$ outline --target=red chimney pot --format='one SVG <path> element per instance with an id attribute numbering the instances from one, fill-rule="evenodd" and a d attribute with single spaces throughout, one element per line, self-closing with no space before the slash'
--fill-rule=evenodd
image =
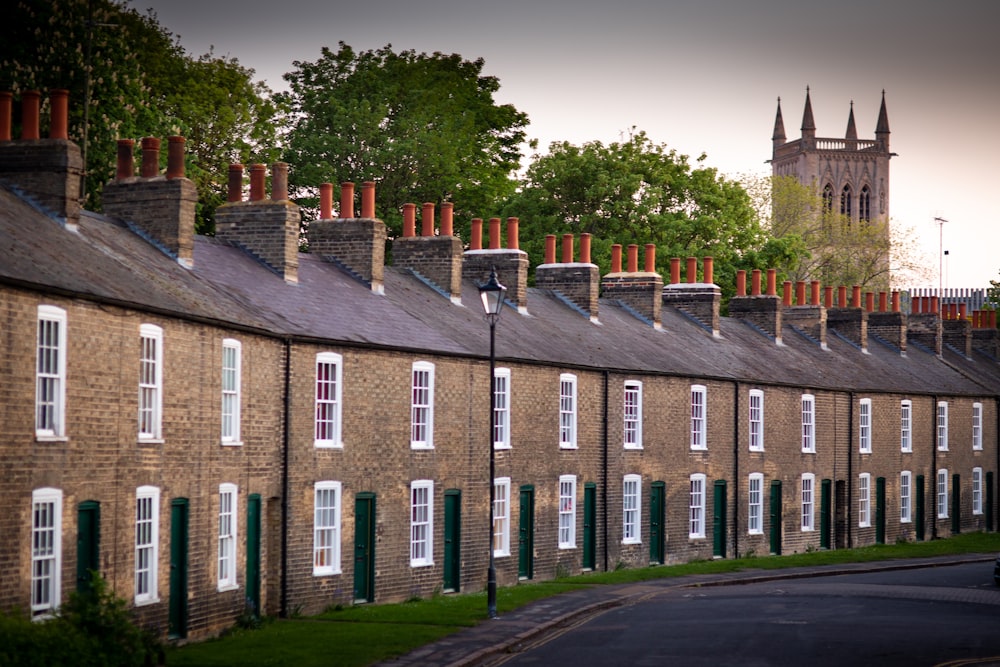
<path id="1" fill-rule="evenodd" d="M 416 205 L 413 203 L 407 203 L 403 205 L 403 238 L 410 238 L 415 236 L 415 215 Z"/>
<path id="2" fill-rule="evenodd" d="M 320 219 L 324 220 L 328 220 L 332 218 L 333 187 L 333 183 L 328 182 L 320 184 Z"/>
<path id="3" fill-rule="evenodd" d="M 243 175 L 244 168 L 242 164 L 234 163 L 229 165 L 228 176 L 227 201 L 231 203 L 234 202 L 240 202 L 242 199 Z"/>
<path id="4" fill-rule="evenodd" d="M 50 118 L 50 128 L 49 137 L 52 139 L 60 139 L 64 140 L 68 139 L 68 99 L 69 91 L 64 89 L 54 89 L 50 91 L 50 103 L 51 107 Z"/>
<path id="5" fill-rule="evenodd" d="M 168 157 L 166 179 L 185 178 L 184 150 L 185 144 L 185 138 L 181 136 L 170 136 L 168 139 Z"/>
<path id="6" fill-rule="evenodd" d="M 22 92 L 22 127 L 21 138 L 27 140 L 36 140 L 40 138 L 39 131 L 39 120 L 40 94 L 38 91 L 31 90 Z"/>
<path id="7" fill-rule="evenodd" d="M 117 157 L 116 180 L 123 180 L 134 176 L 134 160 L 133 156 L 134 144 L 134 140 L 130 139 L 121 139 L 117 141 Z"/>
<path id="8" fill-rule="evenodd" d="M 516 217 L 508 217 L 507 222 L 507 245 L 508 249 L 519 249 L 519 219 Z"/>
<path id="9" fill-rule="evenodd" d="M 350 219 L 355 217 L 354 203 L 355 189 L 355 183 L 346 181 L 340 184 L 340 208 L 339 217 L 342 218 Z"/>
<path id="10" fill-rule="evenodd" d="M 453 214 L 454 204 L 451 202 L 444 202 L 441 204 L 440 219 L 440 236 L 454 236 Z"/>
<path id="11" fill-rule="evenodd" d="M 611 273 L 622 273 L 622 248 L 621 244 L 613 244 L 611 247 Z"/>
<path id="12" fill-rule="evenodd" d="M 364 181 L 362 184 L 362 192 L 361 196 L 362 204 L 361 217 L 365 219 L 373 219 L 376 217 L 375 182 L 371 181 Z"/>

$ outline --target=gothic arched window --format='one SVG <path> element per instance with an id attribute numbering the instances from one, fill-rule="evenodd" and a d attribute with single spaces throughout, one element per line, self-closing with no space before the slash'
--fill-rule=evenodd
<path id="1" fill-rule="evenodd" d="M 842 215 L 851 216 L 852 210 L 852 193 L 850 185 L 845 185 L 841 194 L 840 211 Z"/>
<path id="2" fill-rule="evenodd" d="M 828 212 L 832 211 L 833 201 L 833 190 L 831 185 L 829 184 L 824 186 L 822 195 L 824 210 Z"/>
<path id="3" fill-rule="evenodd" d="M 868 185 L 863 186 L 859 195 L 858 205 L 859 211 L 859 220 L 867 222 L 871 221 L 871 192 Z"/>

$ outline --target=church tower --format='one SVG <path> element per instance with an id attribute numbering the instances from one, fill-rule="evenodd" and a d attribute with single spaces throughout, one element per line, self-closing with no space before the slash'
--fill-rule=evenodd
<path id="1" fill-rule="evenodd" d="M 777 176 L 795 176 L 801 184 L 813 185 L 822 196 L 828 210 L 837 211 L 849 217 L 851 221 L 889 221 L 889 159 L 894 156 L 889 147 L 889 129 L 884 90 L 875 132 L 875 139 L 858 139 L 852 101 L 850 108 L 845 136 L 841 138 L 817 138 L 808 86 L 799 139 L 787 142 L 779 99 L 773 134 L 772 175 Z"/>

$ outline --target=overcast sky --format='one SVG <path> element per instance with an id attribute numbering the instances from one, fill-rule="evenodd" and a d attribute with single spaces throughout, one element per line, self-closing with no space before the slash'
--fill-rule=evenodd
<path id="1" fill-rule="evenodd" d="M 798 139 L 806 86 L 810 87 L 818 137 L 843 137 L 852 99 L 860 139 L 872 138 L 884 88 L 891 131 L 891 217 L 895 224 L 911 228 L 920 238 L 931 276 L 915 286 L 937 286 L 941 250 L 945 250 L 943 283 L 948 287 L 987 287 L 990 279 L 1000 280 L 1000 183 L 1000 5 L 993 0 L 841 0 L 836 3 L 812 3 L 799 0 L 509 0 L 486 2 L 475 0 L 240 0 L 131 0 L 136 9 L 154 8 L 162 26 L 180 37 L 189 54 L 199 55 L 214 47 L 215 54 L 234 57 L 277 91 L 286 87 L 281 75 L 293 69 L 292 61 L 317 61 L 321 47 L 345 42 L 358 51 L 392 45 L 395 50 L 456 53 L 469 60 L 484 58 L 486 74 L 500 78 L 497 103 L 510 103 L 529 116 L 528 134 L 544 149 L 552 141 L 618 141 L 633 127 L 693 158 L 706 152 L 707 164 L 730 176 L 767 172 L 777 99 L 780 95 L 787 137 Z"/>

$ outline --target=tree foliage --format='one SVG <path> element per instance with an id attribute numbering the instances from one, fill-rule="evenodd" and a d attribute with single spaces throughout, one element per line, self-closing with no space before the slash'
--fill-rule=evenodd
<path id="1" fill-rule="evenodd" d="M 253 80 L 253 70 L 243 68 L 234 60 L 207 54 L 198 58 L 189 57 L 171 32 L 160 26 L 154 13 L 144 14 L 111 0 L 17 0 L 0 27 L 0 89 L 15 92 L 64 88 L 70 91 L 70 137 L 86 149 L 86 207 L 99 211 L 101 186 L 114 176 L 118 139 L 181 134 L 187 138 L 187 174 L 199 188 L 199 229 L 212 230 L 212 213 L 224 192 L 228 161 L 269 162 L 279 156 L 278 133 L 280 110 L 270 101 L 270 90 Z M 90 96 L 89 111 L 83 102 Z"/>
<path id="2" fill-rule="evenodd" d="M 528 251 L 534 267 L 543 260 L 544 237 L 548 234 L 592 234 L 592 259 L 604 274 L 610 270 L 610 245 L 655 243 L 660 271 L 666 271 L 669 257 L 713 256 L 717 283 L 730 295 L 736 269 L 760 267 L 795 252 L 793 243 L 772 243 L 762 229 L 748 195 L 741 185 L 720 175 L 714 168 L 703 166 L 705 155 L 700 156 L 693 167 L 686 156 L 650 140 L 644 132 L 632 132 L 626 141 L 606 145 L 597 141 L 578 146 L 565 142 L 552 143 L 547 154 L 534 156 L 516 194 L 509 199 L 503 213 L 520 218 L 521 247 Z"/>
<path id="3" fill-rule="evenodd" d="M 512 174 L 519 166 L 527 116 L 510 105 L 497 105 L 492 97 L 499 89 L 498 78 L 483 75 L 484 60 L 466 61 L 457 54 L 394 52 L 390 46 L 358 53 L 341 41 L 336 52 L 324 47 L 316 62 L 294 61 L 295 70 L 285 75 L 291 91 L 281 97 L 294 114 L 285 155 L 291 165 L 290 184 L 302 194 L 313 193 L 322 182 L 376 182 L 376 212 L 389 226 L 391 236 L 400 233 L 402 204 L 453 201 L 457 225 L 466 224 L 513 190 Z M 316 198 L 302 197 L 300 203 L 315 206 Z"/>

